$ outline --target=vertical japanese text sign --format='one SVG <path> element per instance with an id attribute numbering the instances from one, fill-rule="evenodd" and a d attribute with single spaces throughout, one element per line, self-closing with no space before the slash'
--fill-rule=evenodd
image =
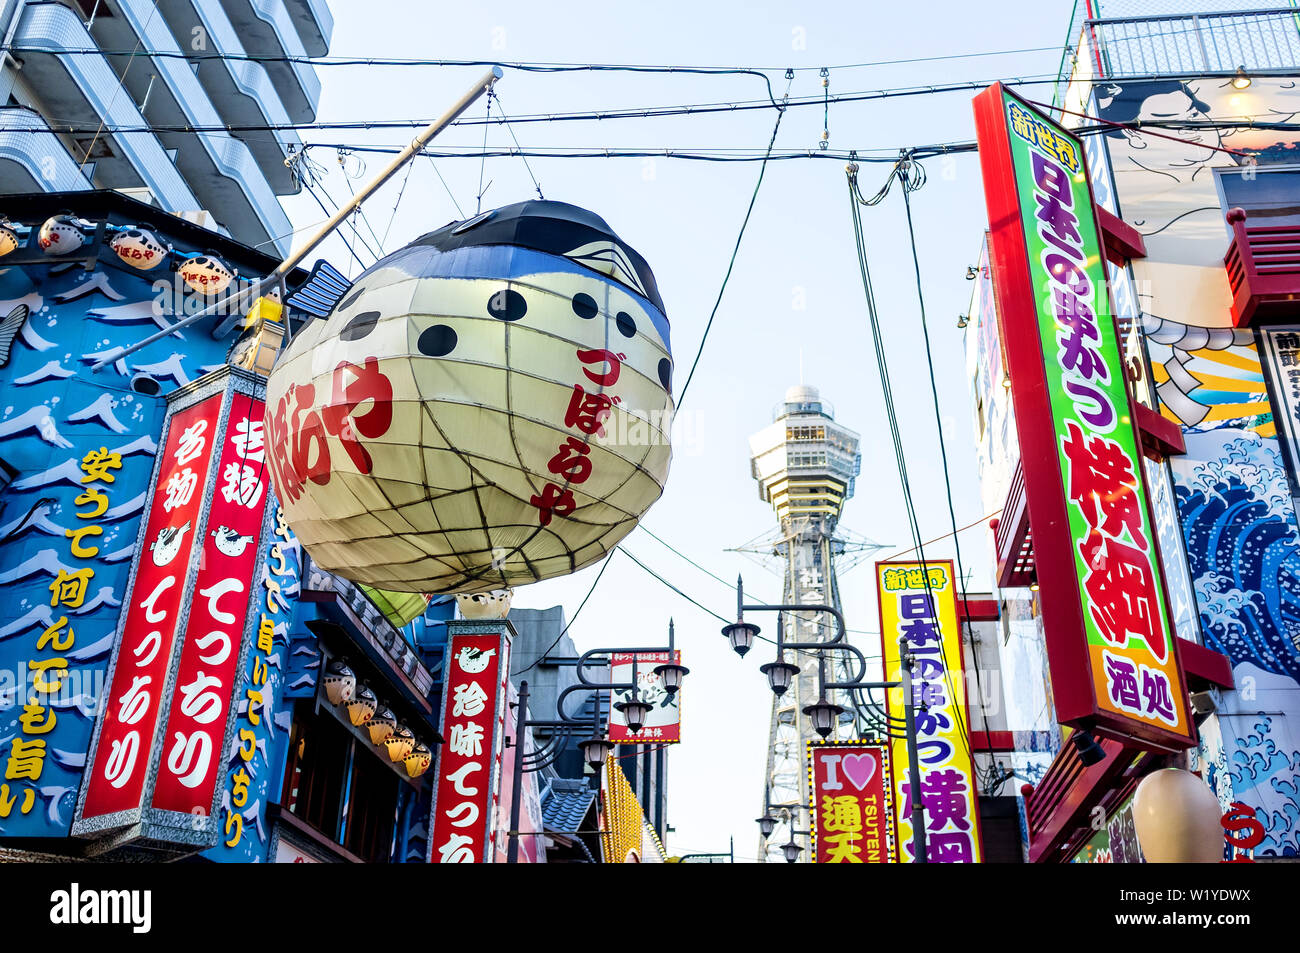
<path id="1" fill-rule="evenodd" d="M 815 863 L 886 863 L 894 859 L 889 749 L 883 746 L 830 742 L 809 742 L 811 809 Z"/>
<path id="2" fill-rule="evenodd" d="M 170 414 L 164 427 L 166 437 L 156 463 L 143 534 L 140 539 L 105 696 L 84 777 L 73 833 L 80 834 L 136 823 L 140 817 L 180 619 L 186 608 L 184 599 L 195 541 L 201 530 L 203 502 L 225 392 L 217 392 Z"/>
<path id="3" fill-rule="evenodd" d="M 225 762 L 226 733 L 249 613 L 250 593 L 259 557 L 268 482 L 263 432 L 264 403 L 251 395 L 233 394 L 226 425 L 218 437 L 219 459 L 216 482 L 202 542 L 200 566 L 195 582 L 152 802 L 156 809 L 182 813 L 192 818 L 211 816 L 218 775 Z M 256 718 L 263 700 L 259 691 L 249 692 L 250 718 Z"/>
<path id="4" fill-rule="evenodd" d="M 1002 322 L 1031 525 L 1054 698 L 1059 722 L 1170 750 L 1189 747 L 1193 735 L 1153 529 L 1153 521 L 1115 321 L 1110 305 L 1104 258 L 1081 141 L 996 83 L 975 99 L 976 128 L 990 227 L 990 248 L 997 303 Z"/>
<path id="5" fill-rule="evenodd" d="M 497 807 L 506 697 L 503 685 L 509 671 L 510 638 L 504 622 L 451 622 L 444 662 L 444 680 L 440 732 L 444 740 L 436 762 L 437 775 L 430 827 L 429 860 L 433 863 L 483 863 L 492 859 L 492 826 Z"/>
<path id="6" fill-rule="evenodd" d="M 970 751 L 964 663 L 951 561 L 929 561 L 925 564 L 908 562 L 876 562 L 885 680 L 899 681 L 901 666 L 898 638 L 903 637 L 914 660 L 912 675 L 917 742 L 929 861 L 936 863 L 978 863 L 981 858 L 977 794 Z M 899 862 L 911 862 L 915 857 L 911 818 L 911 797 L 906 740 L 893 742 L 893 763 L 899 766 L 894 779 Z M 887 690 L 888 713 L 895 719 L 904 717 L 902 687 Z"/>

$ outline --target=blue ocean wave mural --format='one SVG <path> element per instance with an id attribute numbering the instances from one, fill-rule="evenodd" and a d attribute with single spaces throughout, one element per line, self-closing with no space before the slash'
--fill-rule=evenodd
<path id="1" fill-rule="evenodd" d="M 1300 696 L 1300 536 L 1285 469 L 1276 440 L 1229 426 L 1207 432 L 1185 433 L 1188 454 L 1173 461 L 1177 500 L 1206 646 L 1227 655 L 1233 666 L 1236 690 L 1225 694 L 1217 717 L 1221 748 L 1203 753 L 1208 782 L 1222 793 L 1225 771 L 1233 797 L 1256 808 L 1267 837 L 1255 853 L 1265 856 L 1300 856 L 1300 806 L 1295 777 L 1300 768 L 1300 746 L 1281 712 L 1294 713 Z"/>

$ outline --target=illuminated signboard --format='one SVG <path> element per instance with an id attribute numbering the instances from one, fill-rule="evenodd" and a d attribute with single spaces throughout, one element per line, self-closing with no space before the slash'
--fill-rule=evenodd
<path id="1" fill-rule="evenodd" d="M 829 742 L 808 742 L 814 858 L 816 863 L 887 863 L 894 859 L 891 793 L 890 750 L 882 745 Z"/>
<path id="2" fill-rule="evenodd" d="M 493 860 L 493 824 L 499 809 L 501 756 L 506 698 L 503 682 L 509 670 L 510 639 L 502 623 L 451 622 L 444 664 L 443 708 L 440 732 L 445 740 L 437 759 L 437 779 L 430 826 L 429 859 L 431 863 L 481 863 Z"/>
<path id="3" fill-rule="evenodd" d="M 1184 683 L 1175 646 L 1138 436 L 1127 389 L 1120 342 L 1107 291 L 1107 275 L 1081 141 L 996 83 L 975 100 L 976 126 L 989 220 L 993 280 L 1002 324 L 1042 601 L 1043 621 L 1058 721 L 1121 739 L 1139 739 L 1152 746 L 1176 751 L 1193 743 Z"/>
<path id="4" fill-rule="evenodd" d="M 952 561 L 876 562 L 885 680 L 898 682 L 901 670 L 899 639 L 903 638 L 914 661 L 912 673 L 922 803 L 925 811 L 929 863 L 978 863 L 981 858 L 978 807 L 968 729 L 969 724 L 962 645 L 957 615 L 955 586 Z M 894 779 L 899 862 L 911 862 L 914 857 L 911 816 L 911 797 L 906 740 L 893 741 L 893 762 L 900 767 Z M 895 719 L 903 718 L 903 690 L 899 687 L 887 690 L 888 712 Z"/>

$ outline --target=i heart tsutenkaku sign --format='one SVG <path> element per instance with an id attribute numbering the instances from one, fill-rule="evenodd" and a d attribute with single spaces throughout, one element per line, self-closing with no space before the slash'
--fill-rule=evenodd
<path id="1" fill-rule="evenodd" d="M 894 857 L 893 824 L 888 750 L 881 745 L 809 743 L 812 790 L 812 830 L 814 837 L 814 861 L 818 863 L 887 863 Z"/>

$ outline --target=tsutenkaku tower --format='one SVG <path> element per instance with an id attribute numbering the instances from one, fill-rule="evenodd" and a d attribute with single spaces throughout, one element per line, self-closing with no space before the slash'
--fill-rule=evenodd
<path id="1" fill-rule="evenodd" d="M 801 384 L 788 390 L 773 423 L 750 438 L 753 478 L 758 482 L 760 498 L 772 504 L 779 521 L 779 534 L 766 551 L 784 562 L 784 604 L 828 604 L 840 607 L 834 560 L 846 547 L 834 534 L 844 502 L 852 496 L 861 465 L 858 434 L 833 420 L 833 409 L 821 399 L 817 388 Z M 801 709 L 818 701 L 818 661 L 811 653 L 792 653 L 784 660 L 800 667 L 787 692 L 772 702 L 764 797 L 779 818 L 781 807 L 788 807 L 795 831 L 809 831 L 806 742 L 819 739 Z M 833 638 L 833 624 L 827 615 L 791 613 L 785 619 L 787 642 L 816 642 Z M 784 863 L 781 846 L 790 840 L 791 826 L 781 822 L 771 836 L 760 843 L 759 857 Z M 845 680 L 835 652 L 826 659 L 834 681 Z M 803 846 L 802 860 L 811 860 L 811 845 L 807 834 L 795 834 L 793 840 Z M 856 725 L 849 721 L 833 737 L 853 737 Z M 853 711 L 850 698 L 829 698 Z"/>

